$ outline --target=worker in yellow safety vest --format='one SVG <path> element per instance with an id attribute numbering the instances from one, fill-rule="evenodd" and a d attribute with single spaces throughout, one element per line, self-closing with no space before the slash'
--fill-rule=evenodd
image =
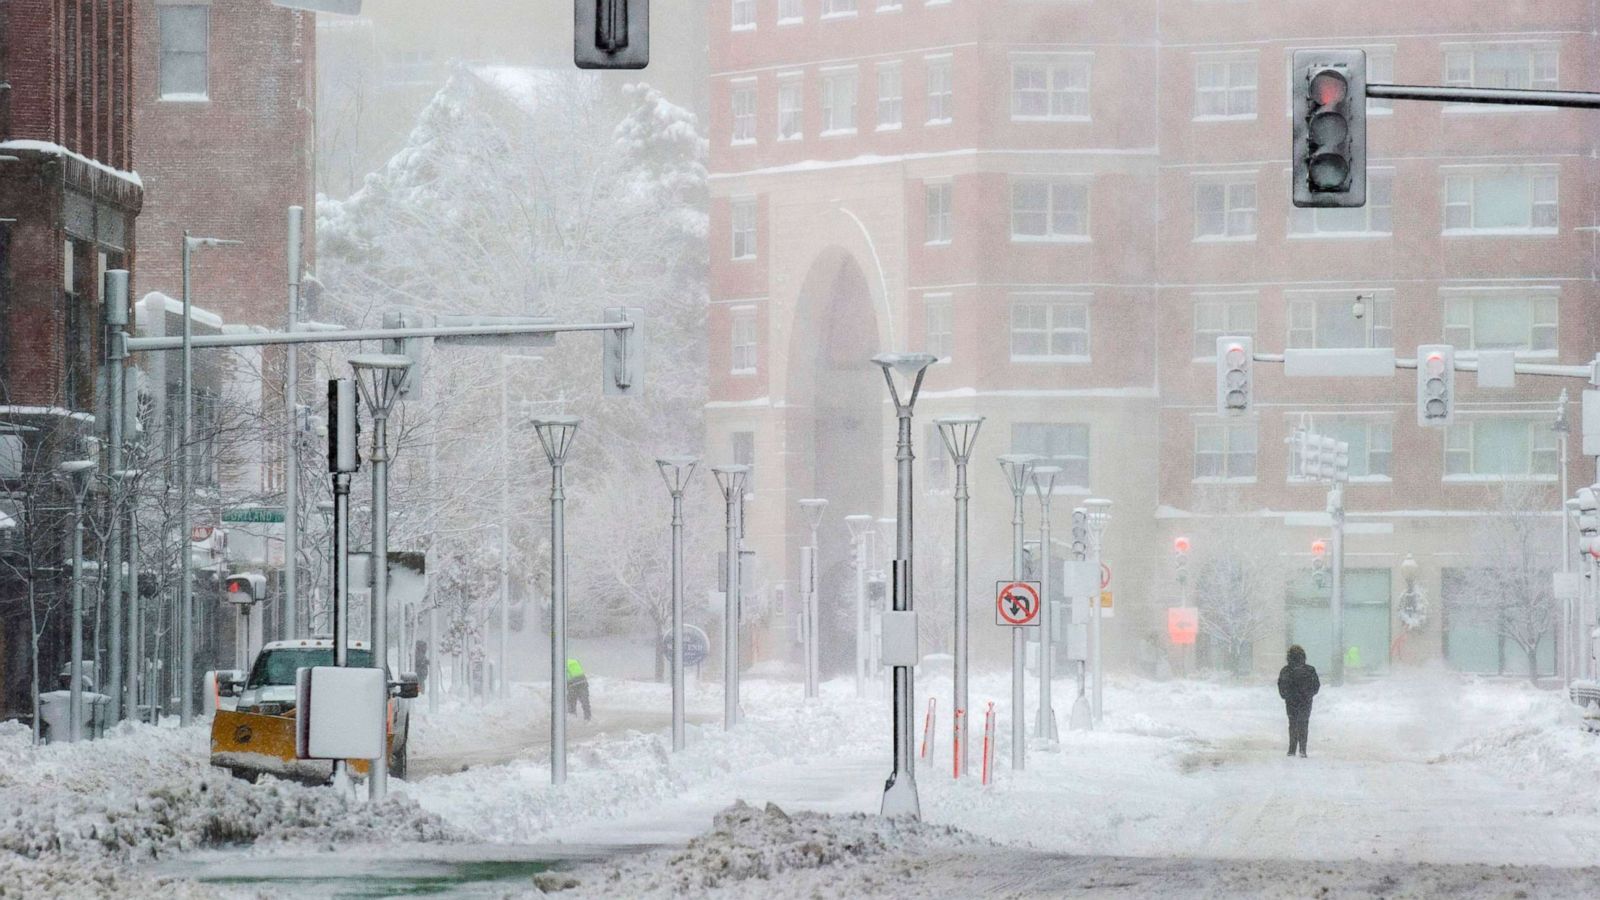
<path id="1" fill-rule="evenodd" d="M 569 657 L 566 662 L 567 682 L 567 711 L 569 715 L 575 714 L 579 703 L 581 702 L 585 721 L 591 721 L 591 710 L 588 683 L 582 665 L 574 658 Z"/>

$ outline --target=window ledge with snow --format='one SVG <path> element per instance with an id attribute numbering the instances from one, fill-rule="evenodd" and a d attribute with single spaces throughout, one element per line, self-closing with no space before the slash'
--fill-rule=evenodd
<path id="1" fill-rule="evenodd" d="M 1011 121 L 1019 123 L 1044 123 L 1049 124 L 1072 123 L 1089 123 L 1093 120 L 1087 115 L 1038 116 L 1020 115 L 1012 114 Z"/>
<path id="2" fill-rule="evenodd" d="M 953 117 L 943 117 L 945 118 L 929 119 L 925 123 L 926 126 L 933 127 L 945 126 L 953 123 Z"/>
<path id="3" fill-rule="evenodd" d="M 1014 243 L 1070 244 L 1087 244 L 1092 243 L 1092 239 L 1086 235 L 1021 235 L 1013 233 L 1010 240 Z"/>
<path id="4" fill-rule="evenodd" d="M 852 136 L 857 135 L 857 129 L 853 128 L 846 128 L 842 129 L 830 129 L 824 130 L 819 134 L 823 138 L 832 138 Z"/>
<path id="5" fill-rule="evenodd" d="M 892 124 L 881 124 L 877 126 L 875 130 L 879 132 L 889 132 L 902 130 L 902 125 L 899 123 L 894 123 Z"/>
<path id="6" fill-rule="evenodd" d="M 1084 365 L 1092 363 L 1089 355 L 1012 355 L 1009 360 L 1014 364 L 1055 364 Z"/>
<path id="7" fill-rule="evenodd" d="M 730 370 L 730 376 L 739 376 L 737 377 L 754 376 L 757 374 L 757 369 L 753 368 L 736 368 Z"/>
<path id="8" fill-rule="evenodd" d="M 1287 235 L 1288 240 L 1368 240 L 1393 238 L 1393 232 L 1367 231 L 1347 231 L 1343 232 L 1292 232 Z"/>
<path id="9" fill-rule="evenodd" d="M 1447 228 L 1442 231 L 1442 236 L 1447 237 L 1519 236 L 1553 236 L 1559 234 L 1559 228 L 1551 227 L 1512 227 L 1508 228 Z"/>
<path id="10" fill-rule="evenodd" d="M 1255 476 L 1245 477 L 1204 476 L 1191 479 L 1193 484 L 1233 484 L 1237 485 L 1256 484 L 1258 479 Z"/>
<path id="11" fill-rule="evenodd" d="M 742 25 L 733 25 L 730 30 L 735 33 L 744 32 L 754 32 L 758 29 L 755 24 L 746 24 Z"/>
<path id="12" fill-rule="evenodd" d="M 1443 482 L 1449 483 L 1485 484 L 1508 483 L 1553 483 L 1557 480 L 1557 476 L 1553 474 L 1546 475 L 1524 474 L 1503 475 L 1487 474 L 1455 474 L 1443 476 Z"/>
<path id="13" fill-rule="evenodd" d="M 942 247 L 951 245 L 951 240 L 947 239 L 942 239 L 940 240 L 930 240 L 925 242 L 925 246 L 932 247 Z"/>
<path id="14" fill-rule="evenodd" d="M 782 18 L 778 19 L 776 24 L 779 26 L 786 26 L 801 25 L 805 22 L 803 18 L 795 17 L 791 17 L 787 18 Z"/>
<path id="15" fill-rule="evenodd" d="M 1257 241 L 1257 234 L 1247 235 L 1205 235 L 1197 236 L 1193 239 L 1193 243 L 1248 243 Z"/>
<path id="16" fill-rule="evenodd" d="M 746 139 L 735 139 L 730 142 L 730 145 L 735 147 L 744 146 L 754 146 L 758 142 L 753 138 L 748 138 Z"/>
<path id="17" fill-rule="evenodd" d="M 1253 113 L 1248 114 L 1218 115 L 1196 115 L 1191 121 L 1204 123 L 1215 122 L 1242 122 L 1253 121 L 1257 119 L 1257 115 Z"/>
<path id="18" fill-rule="evenodd" d="M 210 99 L 208 94 L 202 93 L 172 93 L 160 95 L 159 99 L 161 102 L 184 103 L 208 103 Z"/>
<path id="19" fill-rule="evenodd" d="M 821 21 L 829 21 L 856 18 L 859 13 L 855 10 L 840 11 L 840 12 L 825 13 L 820 16 Z"/>

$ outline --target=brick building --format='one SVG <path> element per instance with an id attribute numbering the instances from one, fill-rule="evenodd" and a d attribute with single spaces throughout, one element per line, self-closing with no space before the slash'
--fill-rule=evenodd
<path id="1" fill-rule="evenodd" d="M 931 419 L 961 412 L 987 416 L 973 468 L 973 598 L 1009 569 L 1009 496 L 992 462 L 1000 452 L 1039 452 L 1064 469 L 1053 510 L 1059 537 L 1074 505 L 1092 492 L 1116 502 L 1106 548 L 1118 605 L 1106 637 L 1114 661 L 1163 628 L 1167 605 L 1207 600 L 1175 579 L 1172 539 L 1189 536 L 1197 569 L 1218 562 L 1218 550 L 1271 561 L 1275 582 L 1235 663 L 1271 668 L 1291 640 L 1330 655 L 1327 594 L 1306 578 L 1324 492 L 1291 473 L 1284 437 L 1305 418 L 1352 443 L 1346 643 L 1360 646 L 1363 669 L 1442 657 L 1466 671 L 1519 671 L 1517 653 L 1490 625 L 1465 616 L 1459 585 L 1485 512 L 1508 502 L 1550 511 L 1539 526 L 1559 527 L 1554 403 L 1562 384 L 1523 377 L 1512 391 L 1480 391 L 1462 376 L 1463 414 L 1448 431 L 1417 428 L 1409 372 L 1390 381 L 1294 381 L 1260 365 L 1257 412 L 1245 420 L 1214 416 L 1215 336 L 1250 332 L 1258 349 L 1392 345 L 1403 358 L 1419 342 L 1514 350 L 1524 359 L 1583 363 L 1594 353 L 1593 144 L 1584 113 L 1375 103 L 1371 136 L 1373 199 L 1362 212 L 1292 212 L 1289 200 L 1288 54 L 1315 45 L 1367 47 L 1374 80 L 1581 88 L 1597 47 L 1588 3 L 1361 5 L 1343 11 L 1363 32 L 1320 38 L 1313 10 L 1246 0 L 1046 4 L 1021 0 L 722 0 L 709 6 L 713 209 L 708 456 L 756 465 L 749 526 L 767 591 L 790 593 L 804 526 L 797 499 L 831 497 L 822 551 L 840 596 L 849 552 L 842 515 L 893 511 L 893 420 L 880 375 L 864 361 L 880 349 L 927 349 L 940 355 L 918 407 L 919 541 L 948 540 L 950 474 Z M 1412 555 L 1431 613 L 1413 630 L 1399 618 L 1404 557 Z M 917 596 L 927 618 L 948 620 L 948 576 L 923 574 Z M 973 633 L 979 665 L 1005 659 L 1005 636 L 985 628 Z M 1550 668 L 1550 642 L 1539 643 L 1540 668 Z M 782 618 L 765 624 L 786 639 Z"/>
<path id="2" fill-rule="evenodd" d="M 131 171 L 131 3 L 76 0 L 18 0 L 0 5 L 0 167 L 0 709 L 15 711 L 28 708 L 30 662 L 29 597 L 46 607 L 60 603 L 69 588 L 60 553 L 69 523 L 60 510 L 70 507 L 63 487 L 52 475 L 60 460 L 95 455 L 93 428 L 104 309 L 98 275 L 108 268 L 131 266 L 134 254 L 134 224 L 142 203 L 141 183 Z M 49 691 L 65 658 L 66 634 L 58 614 L 40 635 L 41 669 Z"/>

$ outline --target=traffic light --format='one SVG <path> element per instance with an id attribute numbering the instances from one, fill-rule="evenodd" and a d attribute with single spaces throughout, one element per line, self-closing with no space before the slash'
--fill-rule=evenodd
<path id="1" fill-rule="evenodd" d="M 360 431 L 358 408 L 357 386 L 353 379 L 330 379 L 328 383 L 328 411 L 329 469 L 331 473 L 353 473 L 359 470 L 360 462 L 358 443 Z"/>
<path id="2" fill-rule="evenodd" d="M 1219 337 L 1217 345 L 1217 411 L 1221 414 L 1235 415 L 1249 413 L 1253 403 L 1253 340 L 1249 337 Z"/>
<path id="3" fill-rule="evenodd" d="M 1187 580 L 1187 567 L 1188 557 L 1191 547 L 1190 540 L 1186 537 L 1180 536 L 1174 539 L 1173 545 L 1175 554 L 1175 563 L 1176 577 L 1178 584 L 1183 585 Z"/>
<path id="4" fill-rule="evenodd" d="M 1453 423 L 1455 404 L 1454 392 L 1455 372 L 1452 345 L 1424 345 L 1417 348 L 1417 416 L 1419 426 L 1446 426 Z"/>
<path id="5" fill-rule="evenodd" d="M 1293 205 L 1311 208 L 1360 207 L 1366 204 L 1366 56 L 1363 50 L 1306 50 L 1293 53 Z"/>
<path id="6" fill-rule="evenodd" d="M 1315 585 L 1319 588 L 1325 586 L 1327 577 L 1327 546 L 1325 540 L 1317 539 L 1312 542 L 1311 547 L 1312 557 L 1312 574 Z"/>
<path id="7" fill-rule="evenodd" d="M 1072 551 L 1075 560 L 1082 560 L 1087 558 L 1087 511 L 1084 507 L 1074 508 L 1072 516 Z"/>
<path id="8" fill-rule="evenodd" d="M 1593 488 L 1585 487 L 1577 490 L 1578 512 L 1578 527 L 1580 534 L 1580 551 L 1600 559 L 1600 497 Z"/>
<path id="9" fill-rule="evenodd" d="M 231 602 L 242 604 L 254 603 L 266 598 L 266 583 L 264 575 L 257 573 L 242 573 L 227 577 L 225 584 L 226 598 Z"/>

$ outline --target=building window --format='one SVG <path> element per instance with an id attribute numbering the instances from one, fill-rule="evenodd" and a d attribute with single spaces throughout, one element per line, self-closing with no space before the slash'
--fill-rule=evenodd
<path id="1" fill-rule="evenodd" d="M 746 476 L 745 491 L 747 496 L 752 495 L 756 490 L 755 439 L 754 431 L 739 431 L 730 433 L 730 446 L 733 465 L 740 465 L 747 466 L 749 470 Z"/>
<path id="2" fill-rule="evenodd" d="M 1369 417 L 1311 416 L 1304 426 L 1311 432 L 1329 437 L 1347 443 L 1349 454 L 1348 472 L 1352 479 L 1373 480 L 1388 480 L 1391 474 L 1393 424 Z M 1299 453 L 1291 446 L 1289 450 L 1289 481 L 1302 481 L 1306 478 L 1301 470 Z"/>
<path id="3" fill-rule="evenodd" d="M 778 136 L 780 140 L 795 140 L 803 137 L 803 84 L 799 75 L 780 78 L 778 90 Z"/>
<path id="4" fill-rule="evenodd" d="M 1559 222 L 1558 171 L 1547 168 L 1524 168 L 1520 169 L 1488 169 L 1475 171 L 1447 170 L 1444 180 L 1444 206 L 1445 232 L 1555 232 Z"/>
<path id="5" fill-rule="evenodd" d="M 1195 188 L 1195 239 L 1211 239 L 1254 240 L 1257 227 L 1257 199 L 1255 179 L 1253 175 L 1245 179 L 1227 181 L 1213 180 L 1199 182 Z"/>
<path id="6" fill-rule="evenodd" d="M 1015 120 L 1049 120 L 1060 121 L 1088 119 L 1090 114 L 1089 97 L 1092 56 L 1084 55 L 1053 59 L 1021 57 L 1012 61 L 1011 117 Z"/>
<path id="7" fill-rule="evenodd" d="M 1049 182 L 1039 181 L 1013 182 L 1011 199 L 1012 241 L 1058 241 L 1087 240 L 1089 235 L 1089 199 L 1088 184 L 1078 181 Z"/>
<path id="8" fill-rule="evenodd" d="M 953 194 L 953 184 L 948 182 L 925 184 L 926 222 L 925 242 L 929 244 L 947 244 L 951 241 L 952 223 L 951 215 Z"/>
<path id="9" fill-rule="evenodd" d="M 804 0 L 778 0 L 778 24 L 782 25 L 802 23 L 804 14 Z"/>
<path id="10" fill-rule="evenodd" d="M 1357 208 L 1292 208 L 1289 232 L 1296 235 L 1392 235 L 1392 189 L 1394 174 L 1392 170 L 1370 170 L 1368 180 L 1368 196 L 1366 206 Z"/>
<path id="11" fill-rule="evenodd" d="M 757 335 L 757 313 L 753 307 L 740 307 L 732 310 L 730 332 L 731 352 L 730 373 L 736 375 L 756 375 L 758 346 Z"/>
<path id="12" fill-rule="evenodd" d="M 1215 358 L 1217 341 L 1220 337 L 1255 336 L 1257 316 L 1257 302 L 1254 295 L 1199 297 L 1194 302 L 1194 338 L 1193 355 L 1195 360 L 1210 360 Z"/>
<path id="13" fill-rule="evenodd" d="M 732 143 L 737 144 L 755 143 L 756 137 L 756 89 L 754 84 L 747 83 L 733 87 L 730 95 L 732 112 Z"/>
<path id="14" fill-rule="evenodd" d="M 1446 45 L 1444 81 L 1447 86 L 1556 90 L 1558 85 L 1559 52 L 1554 45 L 1528 44 L 1486 45 Z"/>
<path id="15" fill-rule="evenodd" d="M 902 123 L 903 91 L 900 63 L 885 63 L 877 67 L 877 129 L 888 130 L 900 128 Z"/>
<path id="16" fill-rule="evenodd" d="M 738 31 L 743 30 L 754 30 L 756 26 L 756 0 L 731 0 L 731 14 L 732 30 Z"/>
<path id="17" fill-rule="evenodd" d="M 1512 350 L 1521 354 L 1555 356 L 1558 348 L 1558 294 L 1553 290 L 1486 289 L 1467 291 L 1446 291 L 1444 299 L 1444 340 L 1460 350 Z"/>
<path id="18" fill-rule="evenodd" d="M 1012 426 L 1012 453 L 1031 454 L 1041 457 L 1035 465 L 1060 467 L 1061 471 L 1056 477 L 1055 486 L 1057 490 L 1088 490 L 1090 483 L 1090 427 L 1086 424 L 1042 423 L 1017 423 Z"/>
<path id="19" fill-rule="evenodd" d="M 824 72 L 822 78 L 822 131 L 824 135 L 830 134 L 853 133 L 856 128 L 856 105 L 857 77 L 855 69 Z"/>
<path id="20" fill-rule="evenodd" d="M 757 233 L 756 229 L 757 207 L 754 199 L 732 201 L 731 208 L 732 257 L 736 260 L 754 259 L 757 255 Z"/>
<path id="21" fill-rule="evenodd" d="M 1257 425 L 1253 422 L 1208 423 L 1196 423 L 1193 468 L 1195 480 L 1254 480 L 1256 476 L 1257 446 Z"/>
<path id="22" fill-rule="evenodd" d="M 942 362 L 952 358 L 954 341 L 953 308 L 951 294 L 926 294 L 924 298 L 925 324 L 925 350 Z"/>
<path id="23" fill-rule="evenodd" d="M 947 57 L 931 57 L 926 60 L 927 110 L 927 123 L 932 124 L 943 124 L 951 122 L 953 118 L 953 76 L 951 58 Z"/>
<path id="24" fill-rule="evenodd" d="M 0 496 L 0 516 L 8 519 L 12 524 L 12 528 L 0 529 L 0 552 L 16 552 L 23 548 L 27 525 L 24 514 L 24 504 L 16 498 Z"/>
<path id="25" fill-rule="evenodd" d="M 1196 118 L 1254 118 L 1257 108 L 1257 61 L 1254 54 L 1240 57 L 1199 59 L 1196 64 Z"/>
<path id="26" fill-rule="evenodd" d="M 856 16 L 858 5 L 857 0 L 822 0 L 822 18 L 849 16 Z"/>
<path id="27" fill-rule="evenodd" d="M 1392 310 L 1393 292 L 1386 290 L 1363 293 L 1366 312 L 1362 319 L 1355 318 L 1352 311 L 1356 290 L 1344 291 L 1292 292 L 1287 295 L 1288 347 L 1298 349 L 1384 348 L 1393 346 Z"/>
<path id="28" fill-rule="evenodd" d="M 1458 422 L 1446 428 L 1445 475 L 1446 480 L 1553 480 L 1558 474 L 1558 440 L 1547 418 L 1530 419 L 1517 417 L 1477 417 Z"/>
<path id="29" fill-rule="evenodd" d="M 1088 303 L 1084 300 L 1044 296 L 1020 296 L 1011 298 L 1011 361 L 1083 362 L 1089 360 L 1090 352 Z"/>
<path id="30" fill-rule="evenodd" d="M 161 5 L 157 7 L 160 38 L 160 97 L 169 100 L 205 100 L 208 92 L 209 5 L 195 4 L 191 5 Z"/>

